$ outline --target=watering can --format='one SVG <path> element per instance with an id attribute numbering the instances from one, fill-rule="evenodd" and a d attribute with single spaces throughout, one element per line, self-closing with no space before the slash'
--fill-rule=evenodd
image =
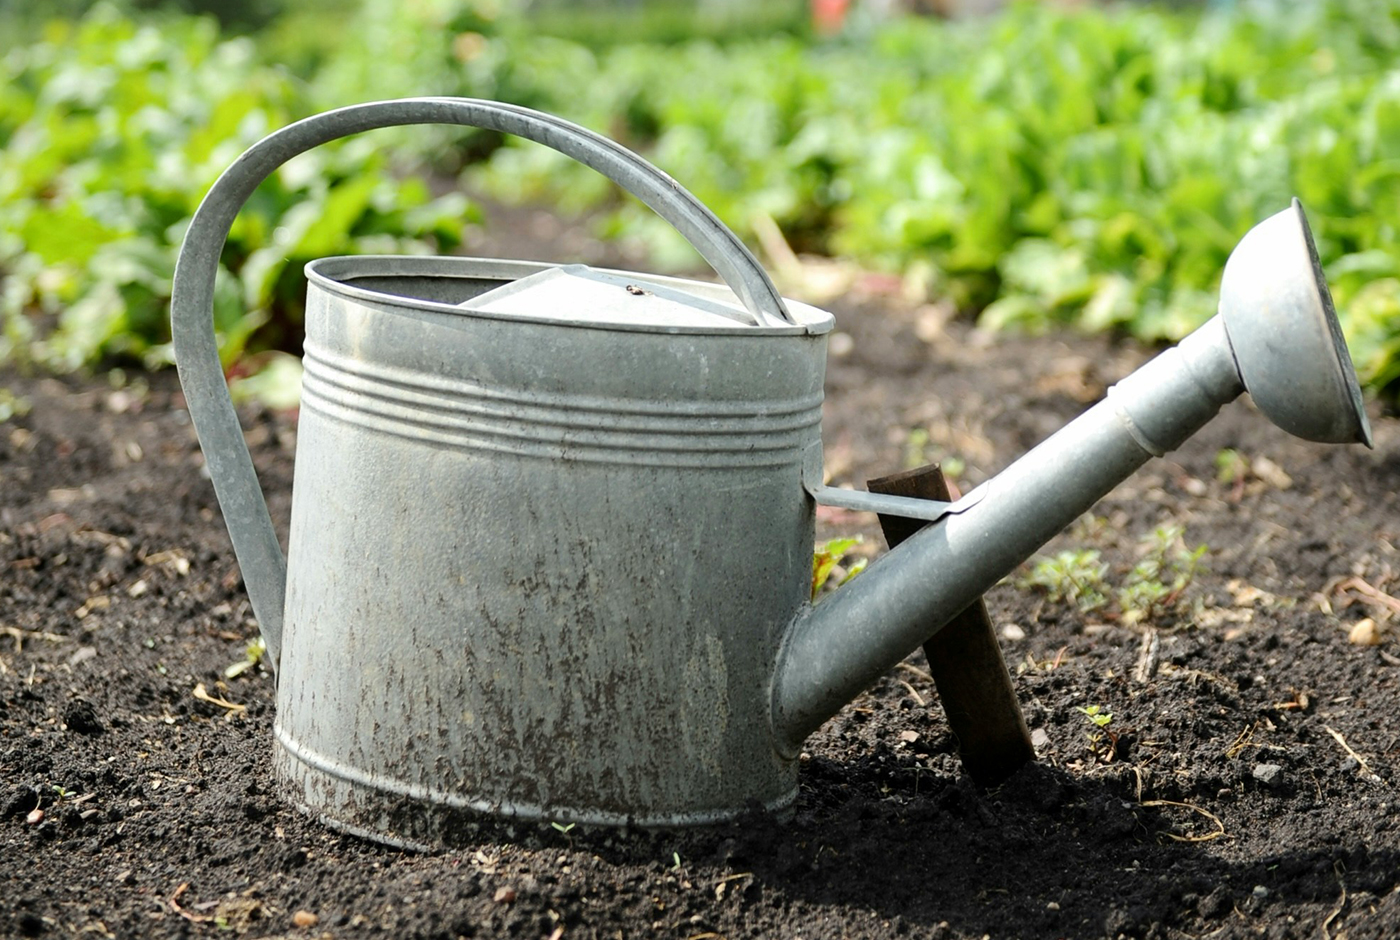
<path id="1" fill-rule="evenodd" d="M 1370 443 L 1370 427 L 1305 219 L 1297 202 L 1250 230 L 1225 265 L 1218 316 L 1109 390 L 1105 399 L 983 485 L 949 503 L 824 486 L 819 424 L 830 313 L 782 298 L 744 244 L 678 183 L 614 142 L 560 119 L 514 105 L 467 99 L 424 98 L 361 104 L 312 117 L 273 133 L 243 154 L 216 182 L 193 218 L 178 259 L 172 298 L 172 334 L 182 385 L 277 680 L 275 771 L 296 802 L 338 827 L 397 845 L 435 846 L 459 840 L 482 815 L 643 827 L 712 823 L 794 800 L 801 743 L 822 723 L 1145 462 L 1175 448 L 1244 390 L 1276 425 L 1312 441 Z M 219 251 L 244 200 L 283 162 L 326 141 L 373 128 L 419 122 L 476 126 L 541 142 L 600 172 L 642 200 L 692 243 L 725 285 L 544 263 L 447 257 L 329 257 L 309 263 L 304 375 L 288 548 L 284 559 L 223 379 L 211 317 Z M 809 603 L 815 512 L 818 502 L 927 522 L 924 527 L 817 606 Z"/>

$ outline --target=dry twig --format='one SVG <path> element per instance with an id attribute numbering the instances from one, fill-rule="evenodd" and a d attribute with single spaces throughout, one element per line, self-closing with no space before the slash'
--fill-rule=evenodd
<path id="1" fill-rule="evenodd" d="M 1349 577 L 1337 583 L 1325 592 L 1325 596 L 1345 596 L 1351 592 L 1361 595 L 1364 602 L 1384 608 L 1392 614 L 1400 614 L 1400 600 L 1378 589 L 1359 577 Z M 1347 596 L 1348 603 L 1342 606 L 1348 606 L 1353 599 Z"/>
<path id="2" fill-rule="evenodd" d="M 199 915 L 191 912 L 181 907 L 178 902 L 179 898 L 189 889 L 189 882 L 184 882 L 176 889 L 167 902 L 171 910 L 187 920 L 195 923 L 208 922 L 214 919 L 211 915 Z"/>
<path id="3" fill-rule="evenodd" d="M 1191 843 L 1211 841 L 1225 835 L 1225 828 L 1222 821 L 1212 813 L 1202 807 L 1187 803 L 1167 800 L 1142 801 L 1139 805 L 1146 807 L 1169 806 L 1185 808 L 1202 815 L 1211 820 L 1217 827 L 1216 831 L 1204 835 L 1188 836 L 1183 836 L 1164 831 L 1159 833 L 1174 841 Z"/>
<path id="4" fill-rule="evenodd" d="M 1252 740 L 1254 732 L 1257 728 L 1258 723 L 1256 721 L 1245 728 L 1225 752 L 1225 756 L 1230 759 L 1234 758 L 1247 747 L 1251 746 L 1255 746 Z"/>
<path id="5" fill-rule="evenodd" d="M 933 679 L 930 673 L 908 663 L 901 662 L 897 664 L 896 668 L 903 670 L 924 681 L 932 683 Z"/>
<path id="6" fill-rule="evenodd" d="M 1157 672 L 1160 649 L 1160 639 L 1156 630 L 1149 628 L 1143 635 L 1139 655 L 1134 668 L 1133 677 L 1137 683 L 1144 684 L 1152 679 Z"/>
<path id="7" fill-rule="evenodd" d="M 1370 767 L 1365 758 L 1353 749 L 1339 732 L 1329 726 L 1324 725 L 1324 729 L 1332 736 L 1350 757 L 1357 761 L 1359 768 L 1376 781 L 1383 784 L 1387 783 Z"/>
<path id="8" fill-rule="evenodd" d="M 43 631 L 28 630 L 11 626 L 2 626 L 0 631 L 9 635 L 15 640 L 15 653 L 22 653 L 22 641 L 26 638 L 39 639 L 54 643 L 68 642 L 69 637 Z"/>
<path id="9" fill-rule="evenodd" d="M 1336 906 L 1321 925 L 1321 930 L 1324 940 L 1331 940 L 1329 928 L 1334 919 L 1339 915 L 1344 908 L 1347 900 L 1347 893 L 1342 876 L 1342 867 L 1340 861 L 1334 861 L 1334 869 L 1340 889 L 1340 896 Z"/>
<path id="10" fill-rule="evenodd" d="M 902 680 L 897 680 L 911 695 L 918 705 L 922 707 L 926 705 L 926 701 L 919 693 L 909 682 Z"/>
<path id="11" fill-rule="evenodd" d="M 195 686 L 192 694 L 194 698 L 220 707 L 228 710 L 230 716 L 246 713 L 247 707 L 241 704 L 234 703 L 210 694 L 202 681 Z"/>

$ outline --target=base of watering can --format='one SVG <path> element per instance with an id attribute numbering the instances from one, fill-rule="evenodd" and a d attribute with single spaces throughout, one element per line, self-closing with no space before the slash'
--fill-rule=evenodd
<path id="1" fill-rule="evenodd" d="M 707 811 L 672 814 L 626 814 L 556 805 L 547 806 L 478 800 L 434 788 L 413 785 L 371 774 L 319 755 L 289 739 L 279 731 L 273 759 L 274 771 L 290 802 L 303 812 L 340 831 L 407 850 L 428 851 L 476 844 L 489 829 L 514 822 L 572 823 L 623 828 L 688 828 L 727 824 L 757 811 L 785 816 L 797 797 L 797 787 L 773 801 Z"/>

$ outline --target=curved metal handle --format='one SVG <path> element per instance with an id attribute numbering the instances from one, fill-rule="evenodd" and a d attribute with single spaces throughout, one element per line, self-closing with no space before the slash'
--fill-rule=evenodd
<path id="1" fill-rule="evenodd" d="M 223 376 L 212 319 L 215 278 L 222 249 L 238 212 L 260 183 L 287 160 L 324 143 L 370 129 L 410 124 L 453 124 L 494 130 L 542 143 L 602 173 L 641 200 L 676 228 L 723 278 L 760 325 L 793 323 L 774 285 L 743 243 L 709 210 L 669 176 L 615 142 L 562 119 L 517 106 L 484 100 L 434 97 L 371 102 L 322 113 L 287 126 L 250 147 L 218 179 L 200 204 L 186 233 L 176 264 L 171 301 L 172 339 L 182 387 L 272 665 L 279 663 L 287 568 Z"/>

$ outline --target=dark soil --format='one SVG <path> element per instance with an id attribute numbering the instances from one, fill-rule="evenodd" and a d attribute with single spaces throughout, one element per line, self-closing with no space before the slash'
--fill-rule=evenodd
<path id="1" fill-rule="evenodd" d="M 1138 621 L 1115 601 L 1093 612 L 1007 581 L 987 597 L 1041 759 L 997 789 L 981 790 L 967 778 L 918 653 L 809 739 L 795 814 L 702 831 L 647 833 L 502 824 L 473 847 L 439 854 L 409 854 L 331 831 L 289 807 L 271 774 L 273 678 L 262 668 L 224 679 L 257 631 L 173 374 L 82 381 L 0 376 L 33 410 L 0 428 L 0 932 L 4 937 L 666 937 L 681 940 L 750 937 L 1395 937 L 1400 923 L 1400 652 L 1395 639 L 1400 422 L 1374 411 L 1377 450 L 1296 443 L 1240 401 L 1170 459 L 1154 461 L 1046 550 L 1099 549 L 1110 596 L 1124 584 L 1151 530 L 1172 523 L 1208 550 L 1193 582 Z M 834 304 L 845 335 L 830 365 L 827 463 L 837 483 L 858 484 L 924 459 L 962 460 L 961 484 L 977 483 L 1072 417 L 1148 355 L 1138 348 L 1067 337 L 988 340 L 938 313 L 874 300 Z M 246 412 L 246 429 L 276 520 L 287 518 L 296 424 L 290 415 Z M 882 549 L 873 519 L 823 511 L 823 537 L 857 530 Z M 1348 636 L 1366 618 L 1379 630 L 1379 645 L 1355 645 Z M 1096 707 L 1113 718 L 1100 729 L 1083 710 Z"/>

